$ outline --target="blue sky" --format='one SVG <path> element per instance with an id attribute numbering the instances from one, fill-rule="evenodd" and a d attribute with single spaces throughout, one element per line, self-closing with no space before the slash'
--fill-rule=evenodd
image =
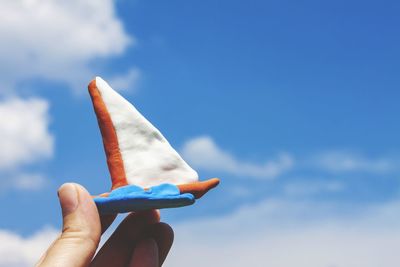
<path id="1" fill-rule="evenodd" d="M 400 259 L 390 248 L 400 244 L 400 227 L 396 225 L 399 210 L 400 166 L 399 80 L 400 60 L 400 4 L 395 1 L 125 1 L 25 1 L 0 2 L 0 74 L 0 147 L 4 147 L 0 153 L 0 234 L 8 234 L 28 250 L 33 239 L 50 236 L 61 223 L 56 191 L 62 183 L 71 181 L 81 183 L 93 194 L 107 191 L 110 185 L 100 135 L 86 86 L 95 75 L 102 76 L 159 128 L 172 144 L 199 173 L 201 178 L 220 177 L 222 184 L 194 206 L 162 212 L 166 221 L 176 226 L 177 243 L 170 265 L 175 266 L 193 252 L 186 247 L 197 238 L 202 240 L 196 248 L 208 251 L 210 244 L 237 243 L 227 230 L 245 235 L 246 252 L 242 259 L 254 259 L 253 266 L 290 266 L 295 262 L 304 266 L 394 266 Z M 279 256 L 297 241 L 305 245 L 294 249 L 293 261 L 271 257 L 269 261 L 253 255 L 255 243 Z M 28 252 L 22 259 L 0 264 L 6 266 L 28 266 L 33 260 Z M 214 257 L 215 262 L 198 262 L 203 265 L 240 266 L 240 261 L 232 262 Z M 227 246 L 226 255 L 238 253 L 238 247 Z M 321 252 L 321 258 L 310 255 L 317 247 Z M 198 234 L 190 238 L 190 229 L 198 229 Z M 257 236 L 258 231 L 276 239 Z M 272 240 L 285 245 L 273 247 Z M 345 257 L 342 250 L 355 252 Z M 348 229 L 363 229 L 353 233 Z"/>

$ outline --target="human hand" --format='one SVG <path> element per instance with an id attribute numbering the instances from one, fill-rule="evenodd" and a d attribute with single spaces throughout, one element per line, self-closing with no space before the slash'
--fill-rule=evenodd
<path id="1" fill-rule="evenodd" d="M 88 266 L 95 267 L 109 266 L 118 267 L 157 267 L 162 265 L 168 253 L 173 241 L 173 232 L 169 225 L 160 222 L 159 213 L 156 211 L 150 211 L 134 213 L 129 214 L 99 251 L 95 257 L 94 256 L 99 244 L 101 235 L 111 224 L 115 220 L 115 215 L 103 216 L 99 216 L 96 206 L 86 189 L 77 184 L 72 184 L 68 183 L 61 186 L 58 192 L 60 203 L 62 209 L 63 223 L 62 233 L 53 243 L 39 261 L 35 267 L 57 266 L 58 267 L 84 267 Z"/>

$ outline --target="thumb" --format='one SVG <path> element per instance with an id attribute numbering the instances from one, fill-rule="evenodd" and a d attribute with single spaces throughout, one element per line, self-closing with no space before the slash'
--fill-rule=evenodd
<path id="1" fill-rule="evenodd" d="M 62 209 L 63 223 L 63 229 L 59 238 L 57 238 L 36 266 L 40 267 L 51 266 L 63 267 L 68 266 L 79 267 L 88 266 L 95 253 L 100 240 L 101 232 L 101 224 L 97 209 L 94 202 L 88 192 L 81 185 L 68 183 L 61 186 L 58 192 L 60 203 Z"/>

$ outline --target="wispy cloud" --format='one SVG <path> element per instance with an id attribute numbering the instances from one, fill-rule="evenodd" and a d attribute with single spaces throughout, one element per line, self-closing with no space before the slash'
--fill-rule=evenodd
<path id="1" fill-rule="evenodd" d="M 389 172 L 398 169 L 397 167 L 399 162 L 395 159 L 386 157 L 382 158 L 369 158 L 359 154 L 349 152 L 341 151 L 331 151 L 322 153 L 312 158 L 312 161 L 315 166 L 326 171 L 335 172 L 359 172 L 382 173 Z"/>
<path id="2" fill-rule="evenodd" d="M 276 159 L 267 161 L 262 164 L 252 163 L 235 157 L 235 156 L 219 147 L 210 136 L 202 136 L 201 137 L 197 137 L 190 140 L 185 143 L 181 151 L 184 158 L 195 167 L 200 169 L 214 171 L 219 171 L 239 176 L 248 177 L 268 179 L 275 178 L 284 173 L 292 168 L 294 164 L 294 160 L 291 155 L 284 153 L 280 154 Z"/>
<path id="3" fill-rule="evenodd" d="M 299 181 L 294 181 L 286 183 L 283 190 L 287 196 L 294 196 L 298 197 L 311 196 L 317 194 L 323 194 L 336 193 L 340 192 L 344 190 L 345 186 L 342 182 L 337 181 L 328 179 L 308 179 L 310 178 Z"/>
<path id="4" fill-rule="evenodd" d="M 271 266 L 288 267 L 297 266 L 301 267 L 360 266 L 370 267 L 383 266 L 395 266 L 400 260 L 397 248 L 400 243 L 400 228 L 398 224 L 400 203 L 396 202 L 366 207 L 352 211 L 337 204 L 329 203 L 305 202 L 291 202 L 277 199 L 261 201 L 258 205 L 245 206 L 239 209 L 234 213 L 213 218 L 207 218 L 175 225 L 176 241 L 171 255 L 164 266 L 184 266 L 183 263 L 190 262 L 192 267 L 203 266 Z M 208 257 L 198 257 L 200 252 Z"/>
<path id="5" fill-rule="evenodd" d="M 185 159 L 196 168 L 204 170 L 224 172 L 238 176 L 258 178 L 274 178 L 291 171 L 295 176 L 299 172 L 309 172 L 314 177 L 316 172 L 320 175 L 340 175 L 349 172 L 376 175 L 380 175 L 399 172 L 400 158 L 396 156 L 386 156 L 370 157 L 362 154 L 344 150 L 330 150 L 310 155 L 299 155 L 295 157 L 290 153 L 284 153 L 278 154 L 275 158 L 262 163 L 251 162 L 238 158 L 232 153 L 222 148 L 209 136 L 201 136 L 189 140 L 184 144 L 181 152 Z M 317 187 L 321 188 L 326 185 L 321 184 Z"/>
<path id="6" fill-rule="evenodd" d="M 116 90 L 121 91 L 130 91 L 128 92 L 136 91 L 138 87 L 139 83 L 141 79 L 142 73 L 139 68 L 130 68 L 125 74 L 115 76 L 108 80 L 109 84 Z"/>
<path id="7" fill-rule="evenodd" d="M 31 173 L 19 173 L 21 174 L 17 174 L 13 177 L 9 177 L 12 179 L 12 183 L 10 184 L 14 189 L 26 191 L 34 191 L 39 190 L 46 186 L 48 182 L 47 178 L 42 175 L 43 174 Z"/>
<path id="8" fill-rule="evenodd" d="M 69 1 L 50 0 L 36 1 L 29 1 L 17 0 L 15 1 L 2 1 L 0 11 L 0 54 L 1 92 L 5 92 L 6 89 L 15 88 L 17 83 L 32 78 L 38 78 L 68 83 L 72 88 L 85 88 L 89 79 L 95 74 L 92 61 L 99 58 L 104 59 L 123 53 L 129 45 L 135 42 L 134 38 L 125 31 L 121 20 L 116 16 L 115 7 L 115 1 L 110 0 L 98 1 L 73 0 Z"/>
<path id="9" fill-rule="evenodd" d="M 285 267 L 358 266 L 368 267 L 385 266 L 395 266 L 400 260 L 397 249 L 400 242 L 400 228 L 398 223 L 400 203 L 395 201 L 373 206 L 364 207 L 349 213 L 349 210 L 331 203 L 301 202 L 293 202 L 276 199 L 266 199 L 257 204 L 243 206 L 232 213 L 211 218 L 206 218 L 189 221 L 173 225 L 175 232 L 175 242 L 172 250 L 164 266 L 187 266 L 188 261 L 192 267 L 213 266 L 230 266 L 235 267 L 252 265 L 256 267 L 273 266 Z M 14 267 L 33 266 L 51 243 L 57 236 L 59 232 L 53 228 L 45 228 L 30 236 L 24 237 L 14 232 L 4 229 L 0 229 L 0 267 Z M 334 209 L 336 213 L 332 216 L 325 216 L 332 213 Z M 198 255 L 208 255 L 203 257 Z"/>
<path id="10" fill-rule="evenodd" d="M 22 173 L 21 172 L 17 173 L 11 172 L 12 173 L 7 172 L 3 173 L 0 172 L 0 195 L 5 194 L 8 192 L 19 191 L 38 191 L 43 189 L 49 184 L 49 180 L 42 174 L 38 173 L 32 173 L 28 172 Z"/>

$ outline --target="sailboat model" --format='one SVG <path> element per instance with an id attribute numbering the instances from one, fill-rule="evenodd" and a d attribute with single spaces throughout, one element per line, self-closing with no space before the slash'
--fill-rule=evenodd
<path id="1" fill-rule="evenodd" d="M 215 178 L 200 182 L 196 171 L 191 168 L 172 147 L 162 134 L 130 103 L 114 90 L 101 77 L 96 77 L 88 86 L 101 133 L 112 184 L 111 191 L 93 198 L 100 213 L 104 214 L 163 208 L 179 207 L 193 204 L 196 199 L 200 198 L 211 189 L 218 185 L 219 179 Z"/>

